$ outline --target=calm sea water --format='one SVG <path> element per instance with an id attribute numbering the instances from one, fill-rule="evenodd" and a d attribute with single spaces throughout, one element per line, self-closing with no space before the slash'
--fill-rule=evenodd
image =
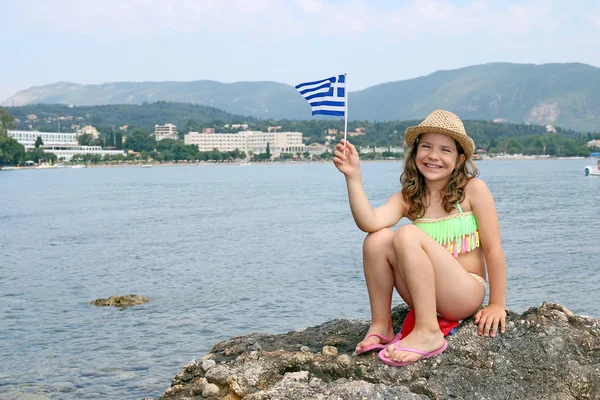
<path id="1" fill-rule="evenodd" d="M 184 364 L 207 353 L 214 344 L 234 336 L 255 332 L 278 333 L 322 323 L 335 318 L 370 318 L 368 300 L 362 273 L 361 246 L 364 234 L 355 227 L 349 211 L 343 177 L 331 164 L 307 164 L 149 168 L 31 170 L 0 172 L 0 397 L 40 399 L 134 398 L 159 396 Z M 565 305 L 574 312 L 600 317 L 600 228 L 600 178 L 584 176 L 583 169 L 591 160 L 520 161 L 480 161 L 481 175 L 495 196 L 508 268 L 507 308 L 520 312 L 548 300 Z M 398 186 L 401 163 L 364 163 L 363 170 L 364 185 L 373 205 L 381 205 Z M 138 292 L 154 302 L 124 310 L 90 306 L 88 302 L 97 298 Z"/>

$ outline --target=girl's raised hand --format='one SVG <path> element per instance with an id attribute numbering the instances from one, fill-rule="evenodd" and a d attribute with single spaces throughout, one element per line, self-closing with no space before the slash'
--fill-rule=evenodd
<path id="1" fill-rule="evenodd" d="M 356 175 L 360 172 L 360 162 L 358 153 L 355 147 L 349 142 L 342 139 L 336 146 L 333 159 L 334 164 L 338 170 L 344 174 L 347 178 L 352 177 Z M 347 144 L 344 150 L 344 141 Z"/>

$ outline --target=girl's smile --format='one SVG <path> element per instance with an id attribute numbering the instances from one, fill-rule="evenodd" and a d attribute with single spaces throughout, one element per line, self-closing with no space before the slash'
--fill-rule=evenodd
<path id="1" fill-rule="evenodd" d="M 416 162 L 417 167 L 427 180 L 444 180 L 449 177 L 457 166 L 458 158 L 458 152 L 455 141 L 451 138 L 445 135 L 437 133 L 425 133 L 420 136 L 417 149 Z"/>

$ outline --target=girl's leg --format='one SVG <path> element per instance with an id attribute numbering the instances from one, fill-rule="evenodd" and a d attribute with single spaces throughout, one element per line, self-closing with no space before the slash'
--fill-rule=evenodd
<path id="1" fill-rule="evenodd" d="M 471 276 L 450 253 L 421 230 L 413 225 L 404 225 L 397 230 L 393 238 L 393 247 L 397 260 L 396 267 L 413 303 L 415 314 L 415 326 L 411 334 L 401 340 L 397 347 L 410 348 L 428 352 L 436 350 L 442 346 L 444 339 L 437 322 L 437 313 L 450 320 L 459 320 L 473 315 L 480 306 L 485 295 L 483 286 Z M 396 350 L 389 346 L 386 353 L 393 361 L 410 362 L 418 360 L 421 356 L 417 353 Z"/>
<path id="2" fill-rule="evenodd" d="M 394 335 L 391 317 L 391 304 L 394 285 L 407 304 L 411 305 L 410 298 L 404 284 L 400 281 L 396 266 L 396 257 L 393 247 L 394 232 L 387 228 L 367 235 L 363 245 L 363 261 L 365 278 L 369 295 L 372 318 L 371 325 L 364 340 L 357 345 L 356 350 L 360 350 L 364 346 L 382 342 L 377 336 L 367 337 L 371 334 L 375 333 L 391 339 Z"/>

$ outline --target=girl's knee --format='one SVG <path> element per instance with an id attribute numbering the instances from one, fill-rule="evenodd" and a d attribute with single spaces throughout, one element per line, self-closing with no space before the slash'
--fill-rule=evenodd
<path id="1" fill-rule="evenodd" d="M 386 228 L 369 234 L 366 237 L 363 243 L 363 253 L 381 253 L 383 249 L 391 245 L 391 240 L 393 236 L 393 233 L 390 229 Z"/>
<path id="2" fill-rule="evenodd" d="M 407 224 L 400 227 L 395 231 L 393 238 L 393 245 L 395 250 L 400 250 L 404 248 L 419 244 L 419 228 L 411 224 Z"/>

